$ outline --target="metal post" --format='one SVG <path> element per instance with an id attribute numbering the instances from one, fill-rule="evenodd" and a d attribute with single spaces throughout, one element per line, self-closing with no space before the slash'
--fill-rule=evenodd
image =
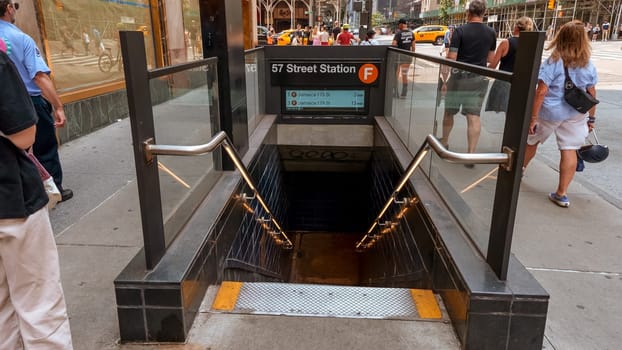
<path id="1" fill-rule="evenodd" d="M 217 71 L 220 120 L 219 124 L 221 129 L 229 135 L 240 153 L 244 154 L 248 149 L 248 130 L 247 107 L 244 69 L 245 65 L 243 44 L 239 39 L 242 35 L 243 30 L 242 26 L 228 24 L 239 23 L 243 17 L 241 2 L 237 1 L 215 0 L 199 0 L 200 13 L 201 17 L 204 57 L 218 57 L 218 66 Z M 225 156 L 222 160 L 222 170 L 233 170 L 233 164 Z M 217 165 L 219 162 L 218 153 L 215 153 Z"/>
<path id="2" fill-rule="evenodd" d="M 618 5 L 618 12 L 616 17 L 615 26 L 613 32 L 613 34 L 612 39 L 615 40 L 618 38 L 618 34 L 620 23 L 620 18 L 622 14 L 622 0 Z"/>
<path id="3" fill-rule="evenodd" d="M 501 280 L 506 280 L 508 266 L 511 250 L 511 245 L 520 186 L 524 154 L 534 92 L 537 80 L 541 54 L 544 46 L 545 32 L 522 32 L 519 38 L 519 42 L 512 80 L 505 123 L 505 129 L 502 145 L 515 151 L 516 156 L 512 161 L 512 171 L 499 171 L 495 194 L 487 255 L 487 262 Z"/>
<path id="4" fill-rule="evenodd" d="M 546 21 L 547 5 L 545 1 L 544 6 L 544 10 L 542 24 L 542 30 L 545 31 L 549 28 L 548 27 L 546 24 Z M 536 6 L 535 3 L 534 6 Z"/>
<path id="5" fill-rule="evenodd" d="M 336 17 L 339 23 L 339 25 L 341 25 L 343 24 L 341 16 L 341 0 L 338 0 L 337 11 L 337 15 Z"/>
<path id="6" fill-rule="evenodd" d="M 314 0 L 317 1 L 317 12 L 315 18 L 315 23 L 317 27 L 318 25 L 318 29 L 321 29 L 321 25 L 322 25 L 318 19 L 320 16 L 324 16 L 321 13 L 321 1 L 319 0 Z"/>
<path id="7" fill-rule="evenodd" d="M 289 3 L 290 9 L 290 28 L 296 28 L 295 17 L 295 11 L 296 9 L 295 4 L 295 0 L 292 0 L 290 4 Z"/>
<path id="8" fill-rule="evenodd" d="M 146 58 L 146 54 L 143 33 L 138 31 L 120 31 L 120 38 L 127 94 L 136 171 L 142 226 L 146 267 L 149 271 L 155 267 L 165 252 L 165 240 L 158 169 L 156 161 L 149 164 L 144 161 L 143 141 L 150 139 L 155 139 L 155 133 Z"/>

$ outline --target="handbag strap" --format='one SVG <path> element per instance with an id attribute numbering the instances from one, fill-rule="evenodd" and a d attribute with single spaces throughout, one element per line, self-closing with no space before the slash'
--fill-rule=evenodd
<path id="1" fill-rule="evenodd" d="M 565 83 L 564 86 L 566 90 L 567 90 L 571 89 L 575 87 L 575 85 L 571 78 L 570 78 L 567 66 L 564 64 Z"/>
<path id="2" fill-rule="evenodd" d="M 586 136 L 586 141 L 589 142 L 590 145 L 600 145 L 600 143 L 597 137 L 596 130 L 594 127 L 588 134 L 587 138 Z M 594 141 L 593 143 L 591 139 L 590 141 L 590 135 L 592 135 L 594 139 Z"/>
<path id="3" fill-rule="evenodd" d="M 46 180 L 52 176 L 49 173 L 43 166 L 32 152 L 32 147 L 29 151 L 26 150 L 22 150 L 34 164 L 36 167 L 42 180 Z M 7 136 L 0 131 L 0 137 L 6 138 L 6 139 L 10 141 Z"/>
<path id="4" fill-rule="evenodd" d="M 26 152 L 27 155 L 32 162 L 33 162 L 37 169 L 42 180 L 47 180 L 51 176 L 48 172 L 39 161 L 34 154 L 30 152 Z"/>
<path id="5" fill-rule="evenodd" d="M 600 143 L 597 137 L 596 130 L 597 129 L 593 128 L 591 134 L 592 132 L 592 134 L 594 137 L 596 144 L 600 144 Z"/>

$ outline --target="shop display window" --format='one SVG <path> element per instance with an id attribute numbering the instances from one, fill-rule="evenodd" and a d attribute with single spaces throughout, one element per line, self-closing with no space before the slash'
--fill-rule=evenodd
<path id="1" fill-rule="evenodd" d="M 147 54 L 147 60 L 150 67 L 154 67 L 154 47 L 150 14 L 149 0 L 116 1 L 112 0 L 50 0 L 41 2 L 45 36 L 47 40 L 48 57 L 56 87 L 61 94 L 73 91 L 90 88 L 123 80 L 123 65 L 120 52 L 118 30 L 143 30 Z"/>

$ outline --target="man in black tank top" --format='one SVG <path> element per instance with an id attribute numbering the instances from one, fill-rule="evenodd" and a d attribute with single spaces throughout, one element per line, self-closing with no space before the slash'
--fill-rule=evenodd
<path id="1" fill-rule="evenodd" d="M 461 111 L 467 117 L 467 152 L 474 153 L 480 135 L 481 123 L 479 118 L 483 101 L 487 90 L 488 82 L 483 76 L 452 68 L 448 79 L 443 78 L 443 90 L 446 91 L 442 135 L 441 141 L 446 147 L 448 143 L 448 138 L 454 123 L 454 115 Z M 450 59 L 486 67 L 488 62 L 494 57 L 496 45 L 496 34 L 494 30 L 483 23 L 483 16 L 486 10 L 486 2 L 482 0 L 472 0 L 469 4 L 467 12 L 467 23 L 455 29 L 451 40 L 447 59 Z M 467 163 L 468 168 L 473 166 Z"/>
<path id="2" fill-rule="evenodd" d="M 394 36 L 392 43 L 392 46 L 402 49 L 414 52 L 415 50 L 415 44 L 414 33 L 408 29 L 407 23 L 405 19 L 400 19 L 398 22 L 398 30 Z M 406 58 L 407 57 L 400 56 L 398 64 L 397 75 L 401 77 L 402 86 L 401 97 L 405 98 L 407 94 L 408 76 L 408 72 L 410 68 L 411 61 L 410 57 Z"/>

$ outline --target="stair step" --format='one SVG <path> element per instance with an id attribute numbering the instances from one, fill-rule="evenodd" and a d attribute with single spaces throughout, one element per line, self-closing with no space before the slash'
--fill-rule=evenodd
<path id="1" fill-rule="evenodd" d="M 301 316 L 362 318 L 385 319 L 416 320 L 420 319 L 446 321 L 448 317 L 441 310 L 437 296 L 430 290 L 415 289 L 358 287 L 311 284 L 273 283 L 257 282 L 249 283 L 225 281 L 221 285 L 212 305 L 212 310 L 234 313 Z"/>

